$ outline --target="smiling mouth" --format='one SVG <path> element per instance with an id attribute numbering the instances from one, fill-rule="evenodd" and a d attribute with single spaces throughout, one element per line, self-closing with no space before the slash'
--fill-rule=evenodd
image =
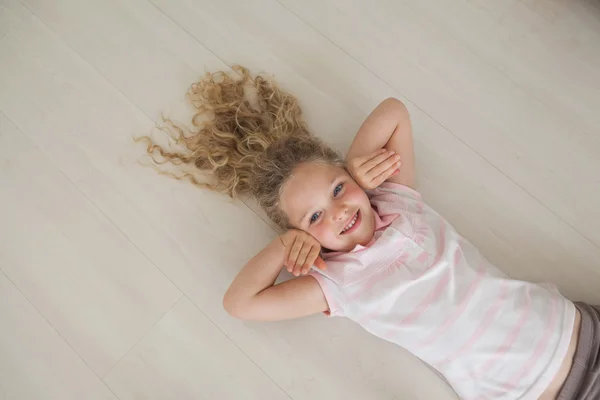
<path id="1" fill-rule="evenodd" d="M 351 220 L 349 222 L 340 233 L 340 235 L 346 234 L 353 231 L 357 228 L 360 223 L 359 219 L 360 215 L 360 210 L 358 210 Z"/>

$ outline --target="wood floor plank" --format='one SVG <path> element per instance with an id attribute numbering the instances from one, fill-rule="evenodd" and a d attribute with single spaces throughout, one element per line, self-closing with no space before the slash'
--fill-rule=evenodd
<path id="1" fill-rule="evenodd" d="M 220 399 L 225 400 L 250 399 L 267 399 L 271 400 L 289 399 L 285 392 L 272 381 L 241 351 L 234 345 L 184 296 L 179 303 L 169 312 L 160 321 L 104 379 L 121 400 L 145 399 L 150 400 L 191 399 Z"/>
<path id="2" fill-rule="evenodd" d="M 40 399 L 55 400 L 117 400 L 117 398 L 81 359 L 78 355 L 48 323 L 0 270 L 0 320 L 2 324 L 0 331 L 0 400 L 36 400 Z"/>
<path id="3" fill-rule="evenodd" d="M 22 22 L 21 17 L 15 13 L 15 11 L 10 9 L 0 2 L 0 38 L 1 38 L 14 27 Z"/>
<path id="4" fill-rule="evenodd" d="M 492 8 L 477 3 L 462 1 L 453 3 L 408 1 L 410 5 L 425 18 L 444 28 L 449 35 L 546 104 L 559 115 L 591 136 L 598 131 L 600 120 L 596 106 L 600 101 L 600 47 L 595 45 L 600 39 L 600 8 L 597 3 L 586 0 L 575 0 L 568 2 L 559 2 L 529 0 L 525 1 L 496 2 L 496 4 L 504 3 L 504 7 Z"/>
<path id="5" fill-rule="evenodd" d="M 145 0 L 122 1 L 89 1 L 63 0 L 51 3 L 35 0 L 24 2 L 49 27 L 84 59 L 151 119 L 159 122 L 163 115 L 176 121 L 189 122 L 194 111 L 187 103 L 185 94 L 190 85 L 207 72 L 228 68 L 228 66 L 153 5 Z M 275 227 L 255 201 L 242 196 L 245 203 L 269 225 Z"/>
<path id="6" fill-rule="evenodd" d="M 164 111 L 183 100 L 186 89 L 207 70 L 221 69 L 226 65 L 147 1 L 137 0 L 124 2 L 116 0 L 92 1 L 63 0 L 52 2 L 40 0 L 27 0 L 23 3 L 83 58 L 152 119 L 158 119 Z"/>
<path id="7" fill-rule="evenodd" d="M 81 191 L 55 166 L 53 161 L 19 131 L 5 116 L 0 115 L 1 143 L 0 149 L 1 159 L 6 166 L 1 173 L 0 213 L 5 228 L 1 230 L 0 257 L 2 269 L 88 364 L 101 376 L 172 306 L 181 293 Z M 47 102 L 39 102 L 44 83 L 37 85 L 34 77 L 51 66 L 52 60 L 61 59 L 64 54 L 51 52 L 58 45 L 32 20 L 12 29 L 0 42 L 0 50 L 6 57 L 0 64 L 0 108 L 9 112 L 24 128 L 30 136 L 39 139 L 41 147 L 51 151 L 52 144 L 68 137 L 67 128 L 77 117 L 73 107 L 67 107 L 53 89 Z M 70 96 L 74 75 L 70 75 L 67 83 L 60 88 L 62 99 L 69 97 L 73 103 L 81 102 L 81 98 Z M 33 84 L 29 91 L 15 88 L 19 81 Z M 82 107 L 99 114 L 103 106 L 95 107 L 83 102 Z M 81 172 L 89 168 L 83 157 L 75 167 Z M 51 75 L 48 84 L 66 72 L 57 70 L 57 75 Z M 24 121 L 35 121 L 39 127 L 33 130 Z M 56 119 L 59 108 L 66 116 L 62 121 Z M 31 46 L 45 49 L 32 55 Z M 83 117 L 77 129 L 86 129 Z M 21 103 L 27 97 L 31 103 Z"/>

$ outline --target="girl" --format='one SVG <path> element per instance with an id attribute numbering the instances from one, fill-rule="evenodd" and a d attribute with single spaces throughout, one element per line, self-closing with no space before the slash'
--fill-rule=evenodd
<path id="1" fill-rule="evenodd" d="M 566 300 L 555 288 L 511 279 L 491 264 L 443 218 L 424 203 L 415 186 L 411 124 L 406 107 L 396 99 L 386 99 L 368 117 L 357 134 L 345 159 L 308 132 L 295 99 L 263 76 L 252 78 L 246 69 L 235 66 L 236 78 L 222 72 L 210 74 L 191 88 L 189 95 L 198 112 L 192 121 L 199 130 L 190 134 L 171 123 L 166 130 L 180 146 L 179 150 L 163 149 L 148 137 L 148 153 L 185 168 L 177 178 L 186 178 L 201 186 L 229 194 L 251 193 L 271 218 L 286 231 L 244 265 L 223 298 L 224 307 L 234 317 L 256 320 L 284 320 L 323 312 L 327 315 L 348 317 L 381 338 L 404 347 L 439 371 L 462 399 L 600 399 L 599 364 L 600 308 Z M 294 279 L 275 285 L 276 279 L 284 266 L 294 275 Z M 199 180 L 193 171 L 210 171 L 214 179 L 208 182 Z"/>

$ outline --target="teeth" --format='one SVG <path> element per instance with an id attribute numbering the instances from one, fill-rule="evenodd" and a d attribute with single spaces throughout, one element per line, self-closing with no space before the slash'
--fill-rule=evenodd
<path id="1" fill-rule="evenodd" d="M 344 228 L 342 232 L 346 232 L 348 230 L 353 227 L 356 222 L 358 216 L 358 212 L 357 212 L 351 222 Z"/>

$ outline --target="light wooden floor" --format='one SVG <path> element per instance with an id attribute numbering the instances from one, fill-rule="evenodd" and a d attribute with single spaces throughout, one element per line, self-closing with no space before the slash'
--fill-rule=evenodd
<path id="1" fill-rule="evenodd" d="M 237 202 L 164 178 L 137 164 L 141 151 L 130 138 L 150 131 L 163 110 L 174 115 L 183 110 L 183 93 L 204 72 L 240 62 L 255 71 L 268 71 L 300 99 L 313 132 L 345 151 L 362 120 L 381 99 L 394 95 L 408 104 L 414 122 L 419 186 L 427 201 L 443 214 L 492 261 L 516 278 L 555 282 L 570 299 L 600 303 L 600 4 L 592 0 L 375 0 L 148 0 L 0 0 L 0 400 L 49 399 L 309 399 L 453 399 L 453 392 L 426 367 L 399 348 L 371 336 L 349 321 L 318 316 L 285 323 L 247 323 L 231 319 L 221 307 L 222 295 L 238 269 L 276 234 L 253 204 Z"/>

